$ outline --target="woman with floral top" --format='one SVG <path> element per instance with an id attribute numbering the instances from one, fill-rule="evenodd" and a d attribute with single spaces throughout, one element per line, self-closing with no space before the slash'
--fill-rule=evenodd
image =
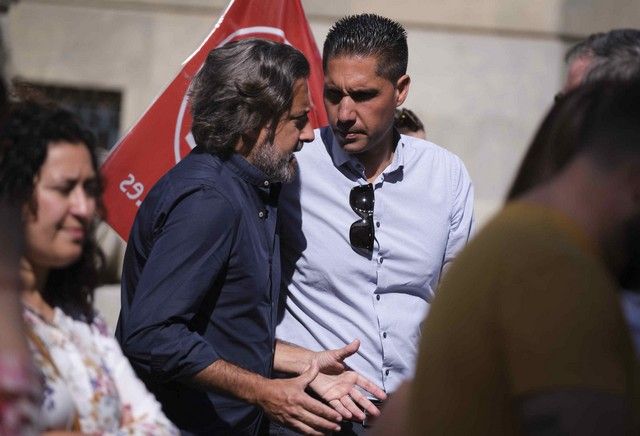
<path id="1" fill-rule="evenodd" d="M 25 242 L 25 255 L 21 258 L 20 273 L 24 288 L 22 295 L 27 333 L 35 364 L 41 372 L 44 388 L 38 423 L 42 432 L 62 431 L 66 434 L 178 434 L 163 413 L 159 404 L 137 377 L 101 318 L 95 313 L 92 304 L 100 255 L 92 234 L 96 212 L 101 210 L 100 194 L 102 186 L 91 136 L 69 112 L 55 107 L 32 102 L 18 103 L 10 113 L 0 133 L 0 200 L 9 202 L 21 208 Z"/>

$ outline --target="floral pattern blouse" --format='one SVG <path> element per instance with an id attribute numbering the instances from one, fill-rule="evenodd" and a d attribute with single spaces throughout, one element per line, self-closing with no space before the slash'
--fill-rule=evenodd
<path id="1" fill-rule="evenodd" d="M 177 435 L 178 431 L 162 412 L 160 404 L 137 377 L 115 339 L 108 332 L 107 324 L 97 315 L 92 324 L 74 320 L 56 307 L 52 323 L 47 321 L 34 311 L 25 307 L 24 314 L 30 345 L 34 354 L 34 362 L 43 376 L 44 396 L 40 412 L 40 426 L 42 431 L 55 430 L 72 430 L 90 434 L 113 435 Z"/>

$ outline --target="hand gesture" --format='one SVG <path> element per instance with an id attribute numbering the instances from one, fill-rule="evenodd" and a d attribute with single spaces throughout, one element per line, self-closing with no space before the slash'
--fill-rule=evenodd
<path id="1" fill-rule="evenodd" d="M 360 345 L 360 341 L 356 339 L 349 344 L 339 349 L 327 350 L 315 353 L 314 359 L 318 362 L 320 372 L 324 374 L 340 374 L 347 370 L 348 366 L 343 362 L 346 358 L 356 353 Z"/>
<path id="2" fill-rule="evenodd" d="M 260 397 L 258 403 L 272 419 L 305 434 L 316 435 L 322 435 L 327 432 L 340 430 L 339 422 L 343 419 L 340 414 L 328 406 L 308 395 L 305 391 L 307 387 L 316 377 L 319 371 L 318 362 L 313 362 L 311 366 L 299 376 L 291 379 L 281 379 L 267 380 L 265 391 Z"/>
<path id="3" fill-rule="evenodd" d="M 343 361 L 358 350 L 360 343 L 357 339 L 353 342 L 341 348 L 316 353 L 315 358 L 318 362 L 321 373 L 310 383 L 310 387 L 323 399 L 345 418 L 361 420 L 365 420 L 364 408 L 371 416 L 378 416 L 380 412 L 377 408 L 358 388 L 364 389 L 380 400 L 386 399 L 386 393 L 371 381 L 350 369 Z"/>

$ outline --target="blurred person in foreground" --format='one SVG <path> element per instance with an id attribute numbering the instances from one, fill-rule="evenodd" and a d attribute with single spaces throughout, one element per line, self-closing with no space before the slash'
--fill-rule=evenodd
<path id="1" fill-rule="evenodd" d="M 0 199 L 20 208 L 25 239 L 24 254 L 19 264 L 22 284 L 23 316 L 34 361 L 40 372 L 44 386 L 44 397 L 40 409 L 38 424 L 42 432 L 65 432 L 69 434 L 177 434 L 176 430 L 163 414 L 159 404 L 135 375 L 114 338 L 107 332 L 106 325 L 92 307 L 99 257 L 93 238 L 92 227 L 96 213 L 100 208 L 101 181 L 98 172 L 92 136 L 78 122 L 72 114 L 55 106 L 32 102 L 14 104 L 0 132 Z"/>
<path id="2" fill-rule="evenodd" d="M 339 19 L 328 33 L 323 49 L 324 99 L 330 125 L 315 131 L 315 141 L 298 154 L 299 177 L 283 188 L 280 212 L 286 233 L 282 234 L 283 258 L 283 317 L 277 331 L 278 338 L 316 350 L 338 348 L 353 336 L 361 339 L 361 347 L 348 361 L 349 366 L 392 393 L 404 379 L 413 375 L 421 324 L 435 295 L 435 290 L 444 272 L 468 240 L 473 222 L 473 186 L 464 165 L 458 157 L 435 144 L 400 134 L 394 127 L 394 110 L 404 102 L 409 92 L 410 78 L 407 74 L 408 50 L 405 28 L 395 21 L 374 14 L 360 14 Z M 352 421 L 343 425 L 343 434 L 360 434 L 366 431 L 371 421 L 364 422 L 355 415 Z"/>
<path id="3" fill-rule="evenodd" d="M 23 250 L 23 244 L 19 208 L 2 198 L 0 202 L 0 369 L 0 435 L 35 434 L 40 391 L 39 380 L 32 364 L 31 356 L 26 339 L 22 319 L 22 307 L 20 303 L 20 290 L 19 263 Z M 5 146 L 0 144 L 0 161 L 2 158 L 2 150 Z"/>
<path id="4" fill-rule="evenodd" d="M 567 55 L 570 67 L 565 90 L 578 86 L 602 80 L 619 81 L 640 80 L 640 29 L 616 29 L 609 32 L 592 35 L 572 48 Z M 507 200 L 511 200 L 536 185 L 548 180 L 567 164 L 577 151 L 573 148 L 576 144 L 568 142 L 555 143 L 541 141 L 528 150 L 507 196 Z M 634 343 L 636 355 L 640 358 L 640 289 L 622 289 L 619 296 Z"/>
<path id="5" fill-rule="evenodd" d="M 280 235 L 290 230 L 278 223 L 278 198 L 282 182 L 290 182 L 295 172 L 295 153 L 315 137 L 307 115 L 311 108 L 307 83 L 309 65 L 302 53 L 288 45 L 262 40 L 243 40 L 212 50 L 192 83 L 190 93 L 193 121 L 192 130 L 197 146 L 152 188 L 139 210 L 129 238 L 123 272 L 122 305 L 117 334 L 124 351 L 184 434 L 257 435 L 268 418 L 306 433 L 317 434 L 341 429 L 338 422 L 355 414 L 365 416 L 358 406 L 377 411 L 354 385 L 364 387 L 375 396 L 385 396 L 382 390 L 345 367 L 343 360 L 358 350 L 357 340 L 326 352 L 313 352 L 274 339 L 280 286 Z M 270 380 L 272 370 L 294 375 L 287 379 Z M 307 386 L 332 407 L 305 393 Z"/>
<path id="6" fill-rule="evenodd" d="M 394 126 L 399 133 L 421 139 L 426 140 L 426 132 L 423 123 L 413 111 L 407 108 L 395 109 L 394 122 Z"/>
<path id="7" fill-rule="evenodd" d="M 640 274 L 640 81 L 629 83 L 600 82 L 578 88 L 556 103 L 542 124 L 531 146 L 543 141 L 560 146 L 567 140 L 575 153 L 568 163 L 555 175 L 514 199 L 480 232 L 458 258 L 445 279 L 424 326 L 419 363 L 406 405 L 408 418 L 395 424 L 392 433 L 399 429 L 411 435 L 442 434 L 613 435 L 638 434 L 638 368 L 618 299 L 619 286 L 639 286 Z"/>
<path id="8" fill-rule="evenodd" d="M 21 231 L 20 206 L 9 201 L 3 196 L 0 200 L 0 435 L 27 435 L 36 433 L 35 421 L 39 404 L 40 386 L 32 363 L 22 320 L 22 308 L 20 304 L 20 288 L 19 263 L 23 250 L 23 236 Z M 4 74 L 4 68 L 7 54 L 3 42 L 1 26 L 0 28 L 0 130 L 5 124 L 9 110 L 8 92 Z M 0 161 L 4 150 L 10 145 L 0 142 Z"/>

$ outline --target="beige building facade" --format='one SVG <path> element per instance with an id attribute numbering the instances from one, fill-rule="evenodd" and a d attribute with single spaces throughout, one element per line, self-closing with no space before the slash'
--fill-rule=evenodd
<path id="1" fill-rule="evenodd" d="M 320 48 L 328 28 L 337 17 L 351 13 L 372 12 L 388 16 L 403 23 L 409 33 L 411 90 L 406 106 L 414 109 L 425 122 L 430 140 L 457 153 L 467 165 L 476 186 L 477 216 L 481 224 L 498 207 L 533 131 L 561 84 L 564 73 L 563 54 L 570 43 L 590 33 L 617 27 L 640 27 L 640 2 L 629 0 L 485 0 L 472 2 L 467 0 L 304 0 L 303 5 Z M 34 82 L 122 91 L 121 127 L 123 132 L 129 129 L 179 70 L 181 64 L 210 31 L 228 3 L 222 0 L 20 0 L 5 18 L 5 36 L 10 52 L 9 74 Z"/>

